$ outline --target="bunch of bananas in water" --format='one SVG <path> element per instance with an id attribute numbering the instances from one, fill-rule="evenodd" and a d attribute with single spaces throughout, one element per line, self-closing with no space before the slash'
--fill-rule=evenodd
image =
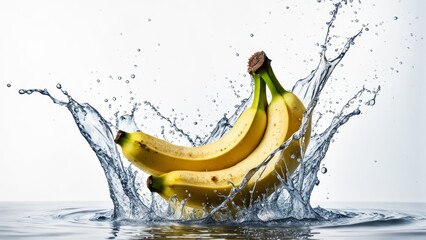
<path id="1" fill-rule="evenodd" d="M 209 144 L 195 147 L 178 146 L 139 131 L 131 133 L 118 131 L 115 142 L 121 146 L 124 156 L 137 167 L 151 175 L 146 182 L 150 191 L 160 194 L 163 198 L 168 199 L 175 197 L 179 201 L 185 201 L 186 206 L 198 209 L 212 208 L 221 204 L 230 193 L 234 189 L 246 180 L 246 174 L 260 165 L 299 129 L 306 109 L 296 95 L 284 89 L 274 75 L 271 65 L 271 61 L 263 52 L 257 52 L 249 59 L 248 70 L 254 81 L 254 94 L 251 106 L 241 114 L 234 125 L 226 134 L 216 141 Z M 259 198 L 271 193 L 291 174 L 296 170 L 310 139 L 310 120 L 304 138 L 299 139 L 293 138 L 285 149 L 272 157 L 269 162 L 250 178 L 234 197 L 229 207 L 247 207 L 250 203 Z M 270 102 L 268 103 L 266 91 L 266 84 L 271 94 Z"/>

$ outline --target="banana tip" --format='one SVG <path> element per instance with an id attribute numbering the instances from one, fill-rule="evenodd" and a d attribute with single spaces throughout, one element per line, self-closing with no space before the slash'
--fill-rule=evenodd
<path id="1" fill-rule="evenodd" d="M 124 133 L 124 131 L 120 130 L 119 130 L 116 135 L 115 139 L 114 140 L 115 143 L 118 143 L 119 140 Z"/>
<path id="2" fill-rule="evenodd" d="M 249 59 L 248 64 L 248 72 L 251 74 L 253 74 L 265 64 L 267 64 L 271 61 L 266 55 L 264 51 L 257 51 L 259 52 L 255 52 Z"/>
<path id="3" fill-rule="evenodd" d="M 147 187 L 151 192 L 155 192 L 155 191 L 152 187 L 153 179 L 152 175 L 148 177 L 147 180 Z"/>

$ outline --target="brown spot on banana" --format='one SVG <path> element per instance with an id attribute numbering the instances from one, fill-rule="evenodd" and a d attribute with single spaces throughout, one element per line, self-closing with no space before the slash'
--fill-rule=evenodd
<path id="1" fill-rule="evenodd" d="M 140 142 L 137 143 L 142 147 L 140 148 L 145 148 L 149 153 L 150 151 L 150 149 L 144 144 Z"/>

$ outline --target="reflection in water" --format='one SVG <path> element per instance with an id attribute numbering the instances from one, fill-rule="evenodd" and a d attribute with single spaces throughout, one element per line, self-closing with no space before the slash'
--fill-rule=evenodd
<path id="1" fill-rule="evenodd" d="M 127 223 L 120 227 L 119 225 L 113 224 L 111 235 L 108 239 L 132 239 L 136 240 L 141 239 L 164 239 L 168 238 L 183 239 L 307 239 L 312 236 L 311 230 L 309 226 L 288 226 L 287 228 L 285 223 L 281 226 L 279 226 L 283 223 L 278 222 L 266 225 L 261 224 L 257 226 L 254 222 L 252 225 L 197 225 L 175 224 L 160 224 L 151 226 L 134 224 L 134 225 Z M 131 233 L 132 237 L 129 237 L 129 233 Z"/>
<path id="2" fill-rule="evenodd" d="M 119 222 L 115 221 L 114 220 L 111 224 L 111 230 L 110 232 L 111 236 L 107 238 L 110 239 L 116 239 L 118 237 L 120 230 L 120 226 L 121 224 Z"/>

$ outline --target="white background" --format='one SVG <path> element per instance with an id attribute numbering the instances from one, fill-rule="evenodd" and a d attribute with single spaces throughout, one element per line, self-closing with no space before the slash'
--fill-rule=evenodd
<path id="1" fill-rule="evenodd" d="M 116 111 L 129 111 L 133 102 L 151 101 L 166 115 L 182 117 L 181 126 L 193 133 L 201 135 L 208 133 L 210 124 L 214 124 L 225 113 L 231 113 L 240 100 L 234 93 L 235 88 L 242 97 L 247 97 L 250 90 L 250 78 L 245 75 L 247 58 L 255 51 L 264 50 L 272 60 L 276 74 L 286 88 L 291 88 L 296 80 L 309 74 L 316 66 L 319 59 L 317 43 L 322 43 L 333 6 L 330 1 L 266 1 L 261 4 L 256 1 L 32 1 L 0 1 L 0 131 L 0 201 L 73 200 L 109 200 L 107 184 L 101 168 L 94 154 L 79 132 L 71 116 L 65 108 L 52 104 L 48 98 L 38 95 L 19 95 L 18 90 L 22 88 L 47 88 L 54 96 L 63 97 L 55 87 L 58 82 L 79 102 L 88 102 L 108 118 Z M 355 1 L 351 6 L 345 6 L 336 20 L 332 35 L 336 35 L 329 50 L 330 55 L 366 23 L 369 29 L 356 42 L 338 68 L 323 93 L 323 103 L 333 100 L 326 108 L 339 109 L 337 102 L 343 103 L 364 85 L 368 88 L 382 87 L 375 106 L 363 109 L 363 114 L 353 119 L 339 131 L 323 163 L 328 169 L 327 174 L 320 174 L 320 185 L 316 188 L 312 197 L 313 201 L 398 201 L 426 202 L 426 176 L 425 117 L 426 92 L 425 51 L 425 1 L 383 0 L 372 3 Z M 146 131 L 159 134 L 161 125 L 168 125 L 153 116 L 151 111 L 142 109 L 136 113 Z M 153 121 L 143 120 L 143 115 L 150 115 Z"/>

